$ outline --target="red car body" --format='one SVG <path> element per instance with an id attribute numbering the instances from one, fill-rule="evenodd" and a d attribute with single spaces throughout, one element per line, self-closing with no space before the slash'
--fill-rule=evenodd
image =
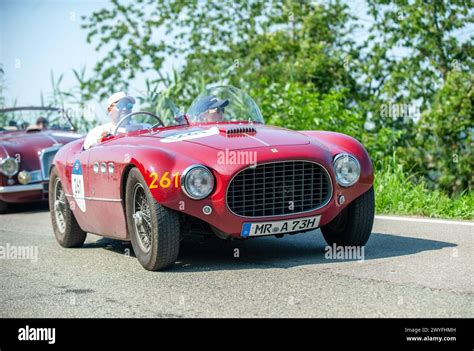
<path id="1" fill-rule="evenodd" d="M 353 138 L 339 133 L 316 131 L 297 131 L 265 125 L 258 106 L 247 94 L 233 87 L 218 86 L 207 89 L 194 100 L 186 115 L 181 114 L 166 100 L 156 106 L 168 106 L 172 113 L 157 109 L 158 116 L 149 112 L 126 112 L 116 124 L 112 135 L 104 137 L 90 148 L 84 147 L 84 140 L 73 141 L 62 148 L 56 154 L 50 174 L 50 203 L 52 224 L 57 241 L 62 247 L 80 247 L 90 233 L 131 242 L 135 255 L 145 269 L 158 270 L 172 266 L 178 257 L 181 239 L 188 234 L 213 234 L 222 239 L 242 239 L 266 235 L 281 236 L 311 231 L 319 227 L 328 245 L 364 246 L 371 233 L 374 215 L 373 169 L 370 158 L 363 146 Z M 151 123 L 145 123 L 143 117 L 156 119 Z M 143 114 L 136 124 L 131 118 Z M 97 137 L 94 130 L 89 136 Z"/>
<path id="2" fill-rule="evenodd" d="M 82 136 L 71 130 L 67 130 L 45 129 L 41 130 L 35 129 L 28 130 L 4 130 L 0 131 L 0 162 L 9 158 L 14 158 L 18 163 L 18 172 L 10 176 L 0 173 L 0 202 L 3 205 L 10 203 L 26 203 L 47 200 L 48 196 L 48 190 L 49 170 L 55 153 L 64 145 Z M 20 107 L 0 110 L 0 113 L 9 112 L 30 110 L 35 111 L 55 111 L 60 109 L 37 107 Z M 32 179 L 26 184 L 21 184 L 18 179 L 18 175 L 23 171 L 27 172 Z"/>
<path id="3" fill-rule="evenodd" d="M 371 161 L 364 147 L 354 138 L 339 133 L 318 131 L 296 131 L 258 124 L 247 124 L 239 122 L 158 128 L 122 134 L 109 138 L 100 144 L 87 150 L 82 150 L 83 140 L 74 141 L 59 150 L 54 161 L 62 181 L 63 187 L 79 226 L 86 232 L 123 240 L 130 240 L 125 213 L 125 188 L 128 172 L 135 167 L 141 172 L 157 202 L 163 206 L 201 220 L 225 236 L 240 238 L 243 224 L 250 221 L 259 222 L 306 217 L 320 215 L 320 226 L 328 224 L 348 205 L 372 187 L 374 177 Z M 328 174 L 331 189 L 328 200 L 320 208 L 300 213 L 273 216 L 249 217 L 238 215 L 229 209 L 227 201 L 227 192 L 233 177 L 250 166 L 239 164 L 219 164 L 219 151 L 225 153 L 242 151 L 255 153 L 258 165 L 298 160 L 319 164 Z M 165 187 L 153 187 L 154 174 L 182 174 L 190 166 L 196 164 L 204 165 L 211 170 L 216 180 L 214 190 L 210 196 L 201 200 L 191 200 L 181 188 L 181 184 Z M 356 184 L 348 188 L 340 187 L 336 181 L 333 166 L 334 156 L 341 153 L 349 153 L 357 158 L 360 164 L 360 176 Z M 84 195 L 79 198 L 86 206 L 77 206 L 72 183 L 72 173 L 76 161 L 80 162 L 84 179 Z M 196 131 L 205 133 L 211 129 L 219 132 L 200 138 L 170 142 L 162 142 L 167 138 Z M 204 214 L 203 206 L 212 207 L 212 214 Z M 339 200 L 342 195 L 346 199 L 343 203 Z"/>

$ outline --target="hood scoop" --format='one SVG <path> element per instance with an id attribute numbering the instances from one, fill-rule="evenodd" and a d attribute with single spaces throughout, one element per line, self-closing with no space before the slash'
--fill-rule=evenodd
<path id="1" fill-rule="evenodd" d="M 233 127 L 222 130 L 228 137 L 237 136 L 241 136 L 244 134 L 248 134 L 253 135 L 257 132 L 254 126 L 237 126 L 237 127 Z"/>

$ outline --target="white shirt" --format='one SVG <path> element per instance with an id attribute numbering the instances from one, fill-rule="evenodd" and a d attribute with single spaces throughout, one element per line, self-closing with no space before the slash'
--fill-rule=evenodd
<path id="1" fill-rule="evenodd" d="M 84 150 L 86 150 L 93 146 L 94 146 L 100 143 L 101 139 L 105 136 L 114 132 L 116 127 L 113 123 L 107 123 L 106 124 L 97 126 L 90 131 L 88 133 L 85 139 L 83 146 Z M 128 124 L 119 128 L 117 132 L 120 133 L 126 133 L 127 131 L 131 131 L 151 128 L 151 125 L 146 123 L 136 123 L 134 124 Z"/>
<path id="2" fill-rule="evenodd" d="M 90 131 L 88 133 L 85 139 L 83 146 L 85 150 L 88 149 L 93 146 L 98 144 L 104 136 L 108 135 L 113 133 L 115 129 L 115 125 L 111 123 L 105 123 L 107 124 L 97 126 Z"/>

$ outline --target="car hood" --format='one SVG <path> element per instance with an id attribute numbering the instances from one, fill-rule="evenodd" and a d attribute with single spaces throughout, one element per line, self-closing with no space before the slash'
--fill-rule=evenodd
<path id="1" fill-rule="evenodd" d="M 194 126 L 174 130 L 162 131 L 152 136 L 160 138 L 160 142 L 165 144 L 184 143 L 190 146 L 194 144 L 205 146 L 219 150 L 233 150 L 252 149 L 261 147 L 306 145 L 310 143 L 309 137 L 299 132 L 273 126 L 253 125 L 227 124 L 229 125 L 216 125 Z"/>

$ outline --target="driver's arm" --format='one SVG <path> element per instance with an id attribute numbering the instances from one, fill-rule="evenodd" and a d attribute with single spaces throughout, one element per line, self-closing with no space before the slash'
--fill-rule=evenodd
<path id="1" fill-rule="evenodd" d="M 88 149 L 93 146 L 98 144 L 103 137 L 105 135 L 103 135 L 105 131 L 103 126 L 98 126 L 89 131 L 86 137 L 83 146 L 84 150 Z"/>

